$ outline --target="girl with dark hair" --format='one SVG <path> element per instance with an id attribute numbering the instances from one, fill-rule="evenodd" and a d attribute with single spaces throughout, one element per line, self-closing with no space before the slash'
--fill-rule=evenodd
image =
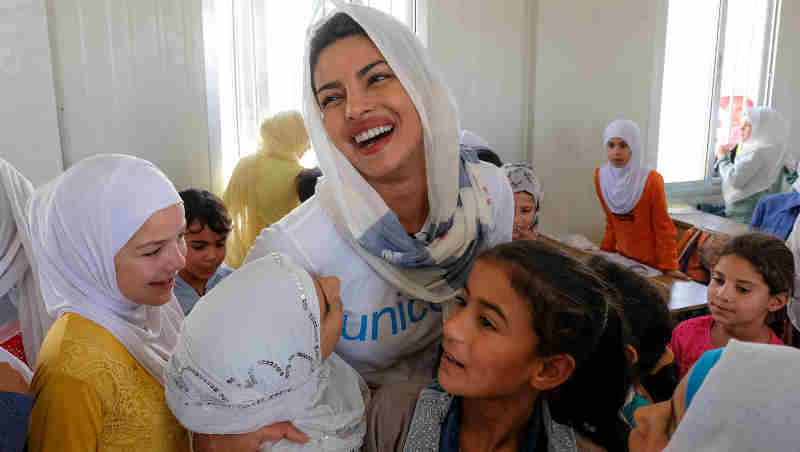
<path id="1" fill-rule="evenodd" d="M 681 376 L 685 375 L 705 351 L 725 346 L 730 339 L 784 345 L 767 323 L 768 314 L 774 313 L 785 307 L 794 289 L 794 257 L 783 241 L 772 236 L 760 233 L 751 233 L 735 237 L 727 242 L 711 275 L 711 281 L 708 287 L 708 306 L 711 314 L 684 321 L 675 328 L 670 345 L 680 367 Z"/>
<path id="2" fill-rule="evenodd" d="M 476 154 L 460 147 L 457 108 L 443 79 L 433 67 L 426 50 L 407 27 L 390 16 L 368 7 L 336 1 L 337 10 L 311 28 L 307 48 L 303 115 L 322 174 L 315 196 L 263 231 L 248 254 L 246 263 L 275 251 L 289 255 L 316 275 L 340 277 L 346 322 L 336 351 L 373 385 L 406 380 L 413 376 L 432 376 L 442 336 L 442 317 L 439 303 L 449 300 L 462 288 L 475 258 L 484 249 L 510 240 L 514 212 L 513 195 L 501 169 L 478 160 Z"/>
<path id="3" fill-rule="evenodd" d="M 623 402 L 628 385 L 622 321 L 616 307 L 616 293 L 586 265 L 545 244 L 534 241 L 515 241 L 487 250 L 478 258 L 464 288 L 448 312 L 444 328 L 443 350 L 437 381 L 421 390 L 418 382 L 384 386 L 374 395 L 368 421 L 367 450 L 376 451 L 424 450 L 431 451 L 482 450 L 568 451 L 583 450 L 624 450 L 628 429 L 617 414 Z"/>
<path id="4" fill-rule="evenodd" d="M 636 427 L 634 413 L 638 408 L 669 399 L 672 395 L 678 383 L 678 369 L 672 353 L 667 346 L 670 340 L 673 325 L 667 304 L 658 289 L 645 278 L 631 270 L 622 267 L 600 256 L 593 256 L 587 261 L 588 265 L 620 292 L 622 308 L 628 329 L 626 348 L 629 372 L 632 380 L 622 413 L 629 425 Z"/>

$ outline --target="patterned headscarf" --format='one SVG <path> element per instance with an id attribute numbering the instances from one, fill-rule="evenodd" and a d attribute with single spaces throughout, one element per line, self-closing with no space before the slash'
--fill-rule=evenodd
<path id="1" fill-rule="evenodd" d="M 542 185 L 531 166 L 525 162 L 505 164 L 503 167 L 512 189 L 513 193 L 521 192 L 525 192 L 533 196 L 535 201 L 536 213 L 532 224 L 534 232 L 538 228 L 539 222 L 539 216 L 541 208 L 541 203 L 544 195 L 544 191 Z"/>

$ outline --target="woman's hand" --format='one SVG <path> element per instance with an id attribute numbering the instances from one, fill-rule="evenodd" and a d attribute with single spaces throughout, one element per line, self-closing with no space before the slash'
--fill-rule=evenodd
<path id="1" fill-rule="evenodd" d="M 29 386 L 20 372 L 15 369 L 7 362 L 2 362 L 0 365 L 0 391 L 11 392 L 25 394 L 29 394 Z"/>
<path id="2" fill-rule="evenodd" d="M 673 270 L 665 272 L 666 275 L 674 278 L 687 281 L 692 280 L 689 276 L 682 272 L 678 270 Z"/>
<path id="3" fill-rule="evenodd" d="M 216 435 L 194 434 L 194 446 L 193 448 L 195 452 L 215 452 L 219 451 L 232 452 L 257 452 L 261 444 L 266 441 L 278 441 L 282 439 L 286 439 L 293 442 L 303 444 L 309 441 L 307 435 L 298 429 L 290 422 L 282 422 L 263 427 L 257 431 L 243 434 L 221 435 Z"/>

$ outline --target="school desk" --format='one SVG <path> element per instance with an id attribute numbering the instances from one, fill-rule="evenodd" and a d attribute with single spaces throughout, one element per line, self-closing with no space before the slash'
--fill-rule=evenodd
<path id="1" fill-rule="evenodd" d="M 668 212 L 680 233 L 692 227 L 708 232 L 717 233 L 733 236 L 743 234 L 749 232 L 748 226 L 726 218 L 700 211 L 693 207 L 684 205 L 678 205 L 669 207 Z"/>
<path id="2" fill-rule="evenodd" d="M 670 295 L 673 284 L 679 279 L 663 274 L 652 278 L 648 278 L 653 285 L 657 287 L 666 300 L 668 300 L 670 311 L 675 313 L 695 310 L 704 307 L 705 303 L 697 304 L 699 303 L 680 300 L 676 300 L 673 304 Z M 571 246 L 547 234 L 539 233 L 537 239 L 563 251 L 567 254 L 580 260 L 584 260 L 591 256 L 591 253 Z"/>

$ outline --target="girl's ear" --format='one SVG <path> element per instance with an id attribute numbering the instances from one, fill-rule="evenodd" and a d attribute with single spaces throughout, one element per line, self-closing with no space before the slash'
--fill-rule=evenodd
<path id="1" fill-rule="evenodd" d="M 575 362 L 573 356 L 566 354 L 560 354 L 549 357 L 538 358 L 538 362 L 534 365 L 532 374 L 530 378 L 530 384 L 535 390 L 543 391 L 556 388 L 566 382 L 572 374 L 575 368 Z"/>
<path id="2" fill-rule="evenodd" d="M 787 305 L 789 296 L 787 292 L 783 292 L 775 295 L 771 295 L 767 307 L 769 312 L 775 312 Z"/>

